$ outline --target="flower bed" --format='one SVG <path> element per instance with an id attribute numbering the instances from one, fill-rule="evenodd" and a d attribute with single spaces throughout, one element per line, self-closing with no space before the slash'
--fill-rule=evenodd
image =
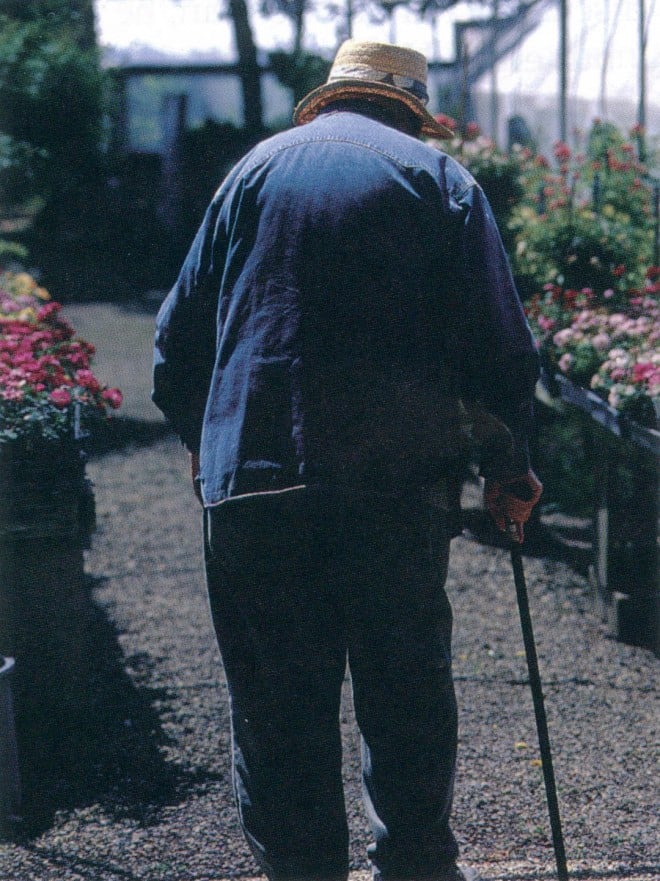
<path id="1" fill-rule="evenodd" d="M 73 328 L 60 316 L 61 305 L 51 300 L 49 294 L 27 273 L 2 272 L 0 276 L 0 443 L 21 442 L 28 445 L 46 440 L 62 440 L 72 433 L 74 414 L 78 413 L 86 424 L 93 423 L 121 405 L 122 398 L 120 390 L 102 385 L 90 368 L 95 349 L 90 343 L 75 337 Z"/>
<path id="2" fill-rule="evenodd" d="M 579 386 L 591 390 L 616 411 L 649 428 L 657 426 L 657 411 L 660 406 L 660 303 L 660 269 L 653 267 L 647 271 L 644 287 L 623 292 L 610 288 L 597 293 L 589 287 L 578 291 L 551 284 L 545 285 L 544 292 L 531 298 L 527 308 L 528 317 L 539 342 L 540 351 L 550 380 L 557 372 Z"/>

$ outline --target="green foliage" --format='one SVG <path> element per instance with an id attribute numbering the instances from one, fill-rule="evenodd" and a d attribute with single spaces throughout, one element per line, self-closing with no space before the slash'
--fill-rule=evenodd
<path id="1" fill-rule="evenodd" d="M 0 203 L 5 210 L 13 210 L 17 208 L 36 193 L 37 186 L 35 181 L 37 169 L 47 158 L 47 153 L 23 141 L 17 140 L 8 135 L 0 132 Z"/>
<path id="2" fill-rule="evenodd" d="M 331 63 L 312 53 L 303 50 L 292 53 L 281 51 L 272 52 L 269 56 L 272 70 L 282 84 L 291 89 L 293 93 L 294 103 L 298 103 L 308 92 L 326 82 Z"/>
<path id="3" fill-rule="evenodd" d="M 590 516 L 593 510 L 595 487 L 592 461 L 587 438 L 588 418 L 578 411 L 563 410 L 560 416 L 547 408 L 539 408 L 538 433 L 534 466 L 544 483 L 543 507 L 551 506 L 578 516 Z"/>
<path id="4" fill-rule="evenodd" d="M 46 22 L 51 32 L 55 29 L 64 29 L 72 35 L 81 48 L 90 48 L 95 44 L 93 0 L 0 0 L 0 14 L 21 23 Z"/>
<path id="5" fill-rule="evenodd" d="M 32 187 L 46 198 L 65 195 L 73 189 L 80 190 L 99 169 L 103 111 L 103 76 L 100 71 L 96 52 L 80 50 L 73 39 L 66 34 L 56 35 L 42 22 L 19 24 L 6 19 L 0 21 L 0 131 L 26 150 L 32 150 L 29 165 L 24 163 Z"/>
<path id="6" fill-rule="evenodd" d="M 0 203 L 3 210 L 33 216 L 33 223 L 19 238 L 49 278 L 49 273 L 66 264 L 68 274 L 80 278 L 75 267 L 86 251 L 98 244 L 99 217 L 103 214 L 102 186 L 105 160 L 103 152 L 106 79 L 100 69 L 98 51 L 94 48 L 81 48 L 88 41 L 74 22 L 74 10 L 82 11 L 82 2 L 70 5 L 52 3 L 50 8 L 35 2 L 20 7 L 0 1 L 0 8 L 16 13 L 16 17 L 0 16 Z"/>
<path id="7" fill-rule="evenodd" d="M 19 263 L 27 258 L 28 252 L 26 248 L 19 243 L 10 241 L 0 238 L 0 265 L 6 265 L 15 262 Z"/>

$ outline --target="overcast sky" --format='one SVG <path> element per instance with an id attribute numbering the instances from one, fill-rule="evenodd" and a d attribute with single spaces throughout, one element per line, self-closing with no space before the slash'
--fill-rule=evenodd
<path id="1" fill-rule="evenodd" d="M 217 60 L 230 61 L 234 59 L 232 32 L 228 21 L 218 19 L 219 0 L 96 0 L 97 24 L 100 41 L 134 62 L 145 56 L 145 46 L 179 59 L 195 54 Z M 604 90 L 605 99 L 630 98 L 638 93 L 638 1 L 634 0 L 572 0 L 569 4 L 569 91 L 596 100 Z M 557 93 L 558 16 L 556 8 L 550 5 L 540 25 L 498 68 L 498 86 L 504 92 Z M 421 23 L 402 8 L 397 10 L 394 26 L 396 41 L 448 61 L 454 52 L 452 20 L 482 15 L 484 9 L 466 1 L 439 17 L 435 34 L 429 21 Z M 660 2 L 646 0 L 648 25 L 647 82 L 649 104 L 660 104 Z M 275 16 L 265 20 L 256 14 L 257 0 L 249 0 L 258 46 L 264 50 L 291 46 L 291 26 L 283 16 Z M 309 16 L 306 46 L 331 55 L 336 44 L 335 25 Z M 389 23 L 374 24 L 364 15 L 356 16 L 354 37 L 389 41 L 391 32 Z M 606 77 L 603 81 L 603 60 L 608 39 L 610 43 Z"/>

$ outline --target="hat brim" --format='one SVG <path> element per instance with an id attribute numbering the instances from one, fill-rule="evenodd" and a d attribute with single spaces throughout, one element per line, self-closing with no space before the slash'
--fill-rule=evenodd
<path id="1" fill-rule="evenodd" d="M 297 125 L 303 125 L 313 120 L 321 110 L 334 101 L 372 96 L 395 98 L 405 104 L 422 122 L 421 134 L 442 139 L 455 137 L 452 130 L 436 121 L 421 101 L 405 89 L 386 83 L 382 83 L 371 80 L 339 79 L 323 85 L 313 90 L 304 97 L 295 108 L 293 114 L 293 122 Z"/>

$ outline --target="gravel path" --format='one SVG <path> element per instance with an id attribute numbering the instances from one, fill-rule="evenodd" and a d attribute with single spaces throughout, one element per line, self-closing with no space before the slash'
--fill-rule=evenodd
<path id="1" fill-rule="evenodd" d="M 71 762 L 55 772 L 37 823 L 27 823 L 19 840 L 0 845 L 0 878 L 15 881 L 211 881 L 257 878 L 257 871 L 240 834 L 231 798 L 226 688 L 208 616 L 201 563 L 200 511 L 189 489 L 185 457 L 176 439 L 166 434 L 148 398 L 148 349 L 153 317 L 132 310 L 96 304 L 69 308 L 69 315 L 79 332 L 99 345 L 97 373 L 126 390 L 128 424 L 118 423 L 113 450 L 94 457 L 87 469 L 96 486 L 98 529 L 87 555 L 89 636 L 95 650 L 88 684 L 93 694 L 77 729 L 82 732 Z M 649 652 L 611 641 L 591 609 L 587 582 L 561 560 L 538 556 L 525 559 L 571 874 L 574 878 L 648 880 L 660 877 L 656 799 L 657 761 L 655 681 L 657 662 Z M 455 610 L 455 675 L 461 713 L 460 760 L 454 823 L 465 861 L 481 868 L 487 878 L 529 881 L 554 877 L 543 784 L 508 555 L 468 533 L 454 542 L 448 589 Z M 352 836 L 352 881 L 366 881 L 368 833 L 360 801 L 358 747 L 347 681 L 342 717 L 347 800 Z M 466 505 L 477 505 L 476 488 L 467 488 Z M 125 339 L 136 349 L 129 360 L 121 349 Z"/>

